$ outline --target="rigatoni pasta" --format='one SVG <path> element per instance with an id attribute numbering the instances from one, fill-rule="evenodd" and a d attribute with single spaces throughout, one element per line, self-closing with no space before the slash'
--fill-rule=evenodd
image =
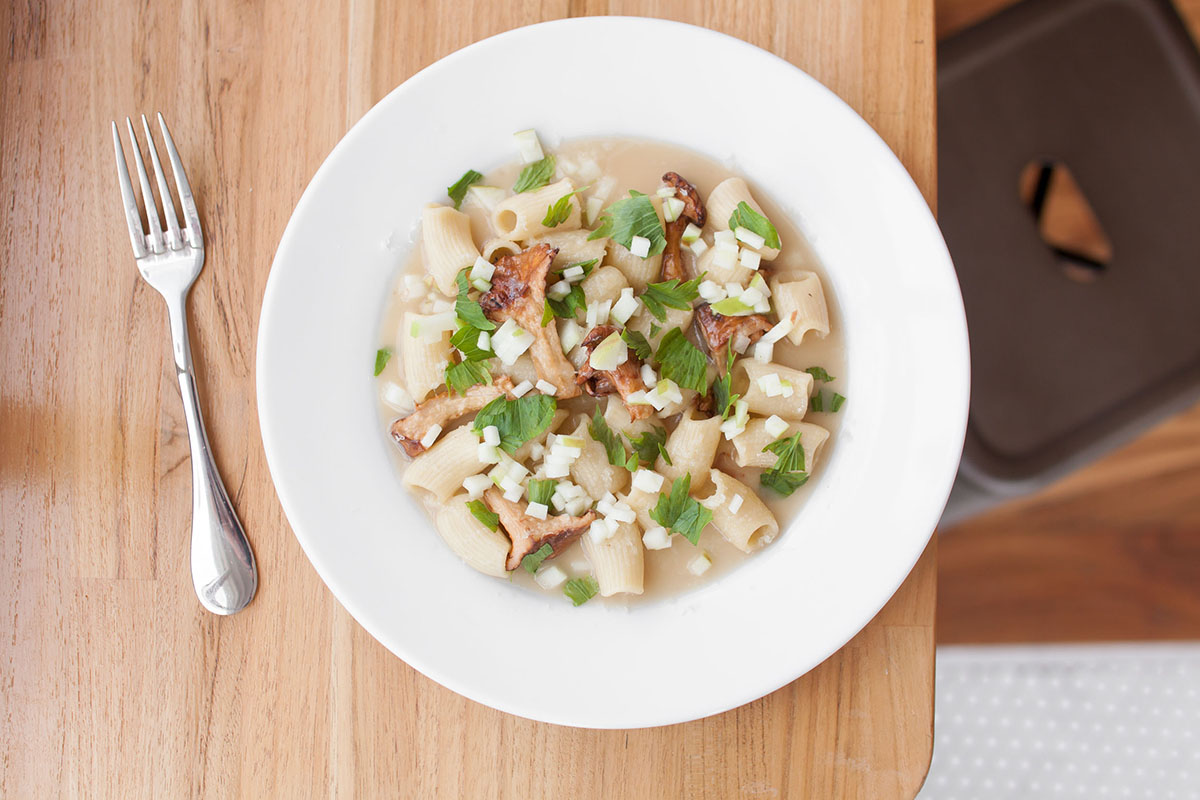
<path id="1" fill-rule="evenodd" d="M 709 476 L 714 491 L 700 502 L 714 514 L 712 523 L 725 539 L 740 550 L 748 553 L 772 541 L 780 529 L 774 515 L 758 495 L 749 487 L 720 470 L 712 469 Z"/>
<path id="2" fill-rule="evenodd" d="M 432 325 L 433 316 L 406 312 L 403 317 L 396 341 L 404 373 L 405 385 L 415 401 L 420 402 L 436 387 L 443 383 L 445 370 L 450 358 L 451 350 L 448 332 L 439 332 L 430 337 L 421 332 Z"/>
<path id="3" fill-rule="evenodd" d="M 733 365 L 733 390 L 740 394 L 751 412 L 766 415 L 776 415 L 786 420 L 802 420 L 806 413 L 813 383 L 812 375 L 774 363 L 764 363 L 749 359 L 741 359 Z"/>
<path id="4" fill-rule="evenodd" d="M 602 597 L 609 597 L 620 593 L 640 595 L 643 591 L 644 575 L 644 551 L 639 531 L 634 523 L 620 523 L 612 537 L 598 541 L 588 534 L 581 537 L 582 547 L 591 565 Z"/>
<path id="5" fill-rule="evenodd" d="M 580 228 L 581 221 L 578 197 L 572 194 L 576 189 L 568 178 L 558 182 L 533 191 L 512 196 L 497 205 L 492 216 L 493 228 L 500 237 L 515 240 L 524 240 L 542 236 L 555 230 L 560 231 Z M 552 228 L 543 223 L 550 207 L 566 195 L 571 195 L 568 201 L 568 215 L 565 220 Z"/>
<path id="6" fill-rule="evenodd" d="M 470 566 L 483 573 L 497 577 L 506 577 L 505 563 L 510 549 L 510 541 L 505 535 L 482 524 L 469 510 L 467 496 L 459 494 L 439 508 L 436 519 L 437 530 L 450 549 Z"/>
<path id="7" fill-rule="evenodd" d="M 422 243 L 427 270 L 433 277 L 439 290 L 450 296 L 455 290 L 455 277 L 460 270 L 471 265 L 481 255 L 472 238 L 469 216 L 450 207 L 433 205 L 426 207 L 422 215 Z"/>
<path id="8" fill-rule="evenodd" d="M 483 466 L 477 459 L 478 439 L 467 427 L 460 427 L 443 436 L 424 452 L 414 458 L 405 471 L 403 478 L 406 486 L 422 489 L 431 493 L 436 500 L 445 502 L 460 487 L 465 479 L 480 472 Z"/>
<path id="9" fill-rule="evenodd" d="M 787 337 L 793 344 L 800 344 L 807 332 L 812 331 L 822 339 L 830 333 L 829 316 L 822 285 L 819 278 L 815 273 L 805 272 L 788 281 L 773 280 L 769 283 L 780 319 L 791 319 L 792 325 Z"/>

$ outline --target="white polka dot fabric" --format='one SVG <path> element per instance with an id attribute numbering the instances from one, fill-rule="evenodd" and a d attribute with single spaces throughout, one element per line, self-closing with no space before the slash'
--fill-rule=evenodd
<path id="1" fill-rule="evenodd" d="M 920 800 L 1036 800 L 1043 798 L 1134 798 L 1152 800 L 1200 800 L 1200 644 L 1015 647 L 944 647 L 938 649 L 934 757 Z"/>

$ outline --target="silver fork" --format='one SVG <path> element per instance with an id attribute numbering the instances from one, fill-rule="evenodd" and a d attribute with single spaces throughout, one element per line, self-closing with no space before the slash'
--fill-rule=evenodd
<path id="1" fill-rule="evenodd" d="M 203 240 L 195 202 L 173 139 L 160 112 L 157 117 L 174 176 L 185 226 L 181 232 L 168 185 L 145 114 L 141 118 L 167 228 L 164 234 L 133 123 L 126 118 L 149 233 L 144 231 L 115 121 L 112 128 L 122 200 L 137 267 L 143 279 L 161 294 L 167 306 L 175 363 L 187 424 L 191 454 L 193 507 L 192 512 L 191 569 L 194 588 L 203 607 L 216 614 L 229 615 L 248 605 L 258 587 L 255 558 L 213 461 L 201 413 L 193 371 L 186 310 L 186 296 L 204 264 Z"/>

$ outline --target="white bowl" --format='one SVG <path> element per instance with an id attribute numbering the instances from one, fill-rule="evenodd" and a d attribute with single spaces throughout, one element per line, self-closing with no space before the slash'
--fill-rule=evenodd
<path id="1" fill-rule="evenodd" d="M 431 679 L 478 702 L 524 717 L 573 726 L 628 728 L 674 723 L 720 712 L 758 698 L 795 679 L 836 651 L 872 618 L 904 580 L 933 532 L 953 480 L 965 431 L 969 370 L 965 319 L 954 271 L 933 217 L 901 164 L 867 124 L 833 94 L 793 65 L 741 41 L 697 27 L 649 19 L 584 17 L 516 29 L 458 51 L 412 77 L 365 115 L 334 149 L 303 194 L 282 238 L 266 288 L 259 331 L 257 388 L 264 447 L 283 507 L 308 558 L 339 601 L 382 644 Z M 531 126 L 547 141 L 610 135 L 652 138 L 682 145 L 730 162 L 791 214 L 823 262 L 842 315 L 849 371 L 841 431 L 809 501 L 770 547 L 711 584 L 671 601 L 624 610 L 593 602 L 579 608 L 476 573 L 456 559 L 399 483 L 378 416 L 371 368 L 386 294 L 404 258 L 421 208 L 467 167 L 487 168 L 512 159 L 511 132 Z M 664 74 L 644 59 L 585 57 L 590 53 L 668 53 L 688 53 L 688 77 L 697 100 L 685 107 L 657 101 Z"/>

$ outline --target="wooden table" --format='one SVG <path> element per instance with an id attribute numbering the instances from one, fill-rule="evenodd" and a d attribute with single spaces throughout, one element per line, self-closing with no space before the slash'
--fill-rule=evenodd
<path id="1" fill-rule="evenodd" d="M 933 544 L 895 598 L 857 638 L 813 672 L 767 698 L 715 718 L 662 729 L 623 732 L 564 729 L 513 718 L 467 701 L 425 679 L 379 646 L 335 602 L 300 551 L 276 500 L 259 440 L 253 385 L 258 309 L 273 252 L 295 202 L 317 166 L 350 125 L 386 92 L 428 63 L 481 37 L 548 18 L 599 13 L 644 13 L 704 24 L 770 49 L 809 71 L 858 109 L 896 150 L 932 203 L 935 188 L 932 0 L 809 0 L 805 2 L 501 2 L 392 4 L 369 1 L 64 4 L 33 2 L 0 7 L 4 34 L 0 239 L 0 589 L 8 612 L 0 665 L 0 796 L 185 797 L 338 797 L 911 798 L 921 784 L 931 755 L 935 557 Z M 257 552 L 263 581 L 253 606 L 231 619 L 202 613 L 188 579 L 189 480 L 187 443 L 160 299 L 136 277 L 119 209 L 108 121 L 132 112 L 166 111 L 200 202 L 211 255 L 192 295 L 193 344 L 215 455 Z"/>

